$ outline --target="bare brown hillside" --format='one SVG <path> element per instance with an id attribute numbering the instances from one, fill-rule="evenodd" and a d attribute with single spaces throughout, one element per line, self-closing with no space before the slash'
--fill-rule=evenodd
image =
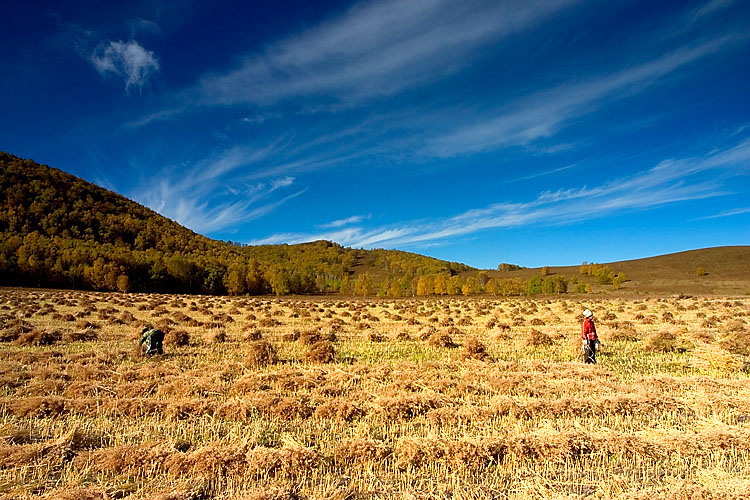
<path id="1" fill-rule="evenodd" d="M 613 271 L 624 273 L 627 279 L 622 288 L 616 291 L 609 285 L 600 285 L 589 277 L 581 275 L 578 266 L 550 267 L 551 273 L 559 273 L 591 284 L 594 292 L 601 291 L 616 294 L 650 293 L 663 294 L 707 294 L 740 295 L 750 294 L 750 246 L 732 246 L 692 250 L 653 257 L 608 263 Z M 504 272 L 492 271 L 491 276 L 501 278 L 517 277 L 525 279 L 542 272 L 540 268 Z M 698 275 L 697 269 L 702 267 L 707 274 Z"/>

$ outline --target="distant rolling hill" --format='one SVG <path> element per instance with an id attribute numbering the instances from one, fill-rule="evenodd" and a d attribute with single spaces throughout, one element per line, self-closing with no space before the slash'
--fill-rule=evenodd
<path id="1" fill-rule="evenodd" d="M 665 294 L 722 294 L 741 295 L 750 294 L 750 246 L 727 246 L 692 250 L 652 257 L 607 263 L 614 273 L 620 272 L 624 273 L 626 280 L 617 292 L 613 291 L 611 286 L 601 285 L 594 280 L 580 274 L 580 266 L 550 267 L 550 272 L 578 278 L 592 285 L 594 291 L 604 291 L 608 293 L 631 294 L 635 292 Z M 540 273 L 541 268 L 505 272 L 493 271 L 490 275 L 501 279 L 513 276 L 525 279 Z M 699 267 L 706 273 L 698 275 Z"/>
<path id="2" fill-rule="evenodd" d="M 541 268 L 482 272 L 462 264 L 395 250 L 366 250 L 346 248 L 333 242 L 319 241 L 296 245 L 244 246 L 206 238 L 127 198 L 59 170 L 0 152 L 0 285 L 50 287 L 124 291 L 223 294 L 310 294 L 333 293 L 398 297 L 438 293 L 461 294 L 465 284 L 473 295 L 482 291 L 478 283 L 492 277 L 498 286 L 505 280 L 522 281 L 517 293 L 526 293 L 526 281 L 541 274 Z M 569 293 L 582 284 L 590 284 L 591 291 L 621 294 L 645 293 L 750 294 L 750 246 L 711 248 L 608 264 L 614 273 L 624 273 L 626 279 L 618 291 L 581 274 L 578 266 L 550 267 L 551 276 L 565 276 L 570 282 Z M 706 271 L 700 276 L 695 272 L 700 267 Z"/>
<path id="3" fill-rule="evenodd" d="M 421 275 L 453 275 L 473 269 L 468 266 L 395 250 L 359 250 L 324 241 L 293 245 L 244 246 L 209 239 L 186 228 L 129 199 L 57 169 L 0 152 L 0 285 L 39 286 L 104 290 L 229 294 L 314 294 L 335 292 L 375 294 L 385 286 L 396 296 L 410 295 L 415 277 Z"/>
<path id="4" fill-rule="evenodd" d="M 750 246 L 734 246 L 701 249 L 681 252 L 654 257 L 613 263 L 611 267 L 623 271 L 630 280 L 633 288 L 655 292 L 684 293 L 696 293 L 739 294 L 750 293 Z M 706 274 L 699 276 L 696 271 L 701 267 Z"/>

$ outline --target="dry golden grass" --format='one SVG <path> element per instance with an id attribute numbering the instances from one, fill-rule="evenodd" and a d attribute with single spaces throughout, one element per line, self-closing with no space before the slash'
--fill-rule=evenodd
<path id="1" fill-rule="evenodd" d="M 475 359 L 483 361 L 491 361 L 491 357 L 487 351 L 486 346 L 479 341 L 476 337 L 469 337 L 464 342 L 461 352 L 461 357 L 464 359 Z"/>
<path id="2" fill-rule="evenodd" d="M 525 345 L 531 347 L 550 346 L 554 344 L 554 340 L 548 335 L 536 329 L 531 329 L 526 337 L 525 341 Z"/>
<path id="3" fill-rule="evenodd" d="M 307 300 L 0 290 L 0 498 L 197 500 L 202 499 L 542 499 L 648 499 L 747 498 L 750 490 L 750 344 L 747 328 L 750 300 L 743 298 L 683 297 L 593 299 L 583 303 L 576 299 Z M 580 314 L 585 307 L 595 311 L 603 344 L 594 367 L 575 360 L 580 350 Z M 165 330 L 164 355 L 144 359 L 136 345 L 143 324 L 159 326 Z"/>
<path id="4" fill-rule="evenodd" d="M 174 330 L 170 330 L 165 333 L 165 337 L 164 342 L 169 345 L 174 346 L 188 346 L 190 343 L 190 334 L 185 330 L 179 329 Z"/>
<path id="5" fill-rule="evenodd" d="M 251 366 L 265 366 L 275 364 L 278 360 L 277 352 L 273 345 L 269 342 L 264 340 L 258 340 L 251 343 L 249 349 L 248 361 Z"/>
<path id="6" fill-rule="evenodd" d="M 334 361 L 335 357 L 335 351 L 332 342 L 325 340 L 320 340 L 309 345 L 305 356 L 305 360 L 314 363 L 330 363 Z"/>
<path id="7" fill-rule="evenodd" d="M 444 348 L 453 348 L 458 346 L 455 344 L 450 334 L 446 331 L 436 331 L 429 335 L 428 344 L 433 347 Z"/>

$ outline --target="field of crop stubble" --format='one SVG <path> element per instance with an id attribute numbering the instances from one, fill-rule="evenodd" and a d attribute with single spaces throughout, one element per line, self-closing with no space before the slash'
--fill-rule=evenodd
<path id="1" fill-rule="evenodd" d="M 0 290 L 0 379 L 0 498 L 104 499 L 108 498 L 189 499 L 504 498 L 750 498 L 749 298 L 609 298 L 376 300 L 239 298 L 166 295 L 134 295 L 57 291 Z M 587 306 L 595 312 L 603 345 L 596 367 L 577 362 L 580 313 Z M 134 344 L 146 322 L 167 331 L 164 356 L 144 359 Z"/>

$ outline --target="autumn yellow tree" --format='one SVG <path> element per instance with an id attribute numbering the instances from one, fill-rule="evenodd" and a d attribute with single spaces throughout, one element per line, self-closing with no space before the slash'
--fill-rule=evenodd
<path id="1" fill-rule="evenodd" d="M 130 290 L 129 279 L 127 275 L 121 275 L 117 277 L 117 281 L 116 283 L 118 291 L 125 293 L 129 291 Z"/>
<path id="2" fill-rule="evenodd" d="M 290 292 L 290 281 L 288 272 L 283 267 L 275 267 L 267 271 L 266 279 L 270 285 L 274 294 L 279 295 L 284 295 Z"/>
<path id="3" fill-rule="evenodd" d="M 227 273 L 224 277 L 224 285 L 227 291 L 231 295 L 241 295 L 245 293 L 246 289 L 246 282 L 244 274 L 243 275 L 239 269 L 234 269 Z"/>
<path id="4" fill-rule="evenodd" d="M 387 296 L 396 298 L 402 296 L 402 289 L 398 280 L 393 279 L 388 287 Z"/>
<path id="5" fill-rule="evenodd" d="M 448 277 L 444 274 L 437 274 L 434 279 L 434 293 L 437 295 L 447 295 L 447 285 Z"/>
<path id="6" fill-rule="evenodd" d="M 371 285 L 372 285 L 372 280 L 369 273 L 361 273 L 357 278 L 354 284 L 354 294 L 365 297 L 369 294 Z"/>
<path id="7" fill-rule="evenodd" d="M 348 275 L 344 275 L 341 280 L 340 285 L 340 293 L 344 295 L 351 293 L 352 285 L 351 281 Z"/>
<path id="8" fill-rule="evenodd" d="M 614 290 L 618 290 L 626 280 L 625 274 L 621 272 L 614 276 L 614 277 L 612 281 L 613 287 Z"/>
<path id="9" fill-rule="evenodd" d="M 462 293 L 466 296 L 480 293 L 481 289 L 478 279 L 472 276 L 470 276 L 466 281 L 461 288 Z"/>
<path id="10" fill-rule="evenodd" d="M 447 280 L 446 287 L 446 291 L 448 295 L 454 295 L 458 294 L 462 292 L 462 283 L 461 278 L 457 275 L 451 277 Z"/>
<path id="11" fill-rule="evenodd" d="M 487 272 L 485 271 L 479 271 L 477 274 L 477 279 L 480 287 L 483 288 L 489 280 L 489 276 Z"/>
<path id="12" fill-rule="evenodd" d="M 524 292 L 525 288 L 525 283 L 519 278 L 512 278 L 503 280 L 500 285 L 500 293 L 504 296 L 516 296 L 520 295 Z"/>
<path id="13" fill-rule="evenodd" d="M 424 275 L 418 278 L 416 294 L 419 296 L 433 295 L 435 289 L 434 284 L 434 278 L 428 275 Z"/>
<path id="14" fill-rule="evenodd" d="M 554 287 L 554 293 L 561 294 L 568 292 L 568 280 L 565 276 L 557 274 L 553 277 Z"/>
<path id="15" fill-rule="evenodd" d="M 490 293 L 494 295 L 496 295 L 498 291 L 498 284 L 496 279 L 490 277 L 484 286 L 484 288 L 485 292 Z"/>

